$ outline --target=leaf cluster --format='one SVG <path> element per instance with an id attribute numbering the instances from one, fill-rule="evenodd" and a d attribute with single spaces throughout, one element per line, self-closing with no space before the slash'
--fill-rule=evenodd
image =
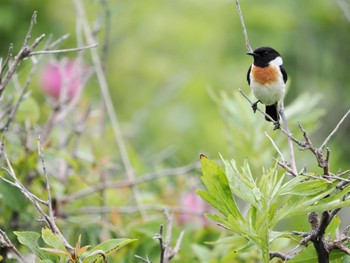
<path id="1" fill-rule="evenodd" d="M 326 211 L 350 205 L 350 199 L 344 197 L 350 191 L 350 185 L 341 190 L 336 189 L 337 181 L 330 181 L 312 176 L 299 176 L 288 180 L 283 172 L 278 171 L 276 167 L 262 173 L 258 180 L 252 175 L 247 160 L 239 169 L 235 161 L 223 160 L 225 169 L 224 171 L 214 162 L 203 156 L 201 158 L 203 173 L 201 179 L 208 190 L 198 190 L 197 193 L 207 202 L 220 212 L 219 214 L 207 214 L 206 216 L 218 223 L 235 234 L 230 239 L 232 251 L 243 251 L 249 249 L 258 249 L 264 262 L 269 262 L 271 246 L 278 238 L 286 238 L 293 239 L 292 233 L 274 231 L 275 226 L 284 219 L 313 212 Z M 237 203 L 239 199 L 246 202 L 246 212 L 242 212 Z M 226 238 L 222 240 L 227 242 Z"/>

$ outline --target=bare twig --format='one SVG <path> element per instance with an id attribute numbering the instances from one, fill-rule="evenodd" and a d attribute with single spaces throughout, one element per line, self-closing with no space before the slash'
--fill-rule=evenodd
<path id="1" fill-rule="evenodd" d="M 271 116 L 267 114 L 263 111 L 258 108 L 257 107 L 257 111 L 264 115 L 267 119 L 268 118 L 275 126 L 277 123 Z M 252 107 L 254 103 L 250 100 L 246 94 L 240 89 L 239 90 L 239 91 L 242 95 L 251 105 Z M 287 132 L 281 129 L 283 131 L 286 133 Z"/>
<path id="2" fill-rule="evenodd" d="M 28 55 L 28 57 L 33 56 L 45 54 L 59 54 L 72 52 L 76 52 L 83 51 L 87 49 L 95 48 L 99 45 L 96 43 L 94 44 L 88 45 L 81 47 L 71 48 L 67 49 L 51 50 L 44 50 L 40 51 L 32 52 Z"/>
<path id="3" fill-rule="evenodd" d="M 6 57 L 5 62 L 1 65 L 0 78 L 0 82 L 1 84 L 2 80 L 3 73 L 6 67 L 7 67 L 11 57 L 12 57 L 13 47 L 13 46 L 11 43 L 8 50 L 8 53 Z"/>
<path id="4" fill-rule="evenodd" d="M 34 24 L 36 21 L 37 12 L 35 11 L 33 14 L 29 28 L 23 45 L 19 52 L 16 56 L 14 60 L 6 74 L 0 84 L 0 98 L 2 95 L 4 90 L 8 83 L 11 79 L 15 72 L 19 64 L 24 58 L 28 57 L 31 52 L 36 48 L 46 35 L 42 34 L 38 39 L 37 37 L 31 46 L 27 46 L 30 40 L 32 31 Z"/>
<path id="5" fill-rule="evenodd" d="M 276 150 L 281 158 L 282 162 L 285 162 L 284 156 L 283 155 L 273 140 L 267 133 L 265 130 L 264 134 L 265 132 L 265 136 L 269 139 Z"/>
<path id="6" fill-rule="evenodd" d="M 40 205 L 43 202 L 38 202 L 39 198 L 37 197 L 26 188 L 18 179 L 13 168 L 4 148 L 5 147 L 3 144 L 2 149 L 2 157 L 3 157 L 8 168 L 8 170 L 7 170 L 13 181 L 14 185 L 20 189 L 24 195 L 33 205 L 39 213 L 41 216 L 46 225 L 51 229 L 53 233 L 58 234 L 62 239 L 67 250 L 71 253 L 73 253 L 74 249 L 73 248 L 62 234 L 56 224 L 54 218 L 49 215 L 46 214 Z M 45 206 L 48 207 L 49 205 L 47 200 L 46 202 L 44 202 Z"/>
<path id="7" fill-rule="evenodd" d="M 136 255 L 134 257 L 142 261 L 142 262 L 151 263 L 152 263 L 148 258 L 144 259 L 143 257 Z"/>
<path id="8" fill-rule="evenodd" d="M 291 168 L 293 171 L 293 173 L 297 175 L 298 173 L 296 165 L 294 150 L 293 142 L 291 138 L 291 136 L 287 136 L 288 142 L 289 151 L 290 157 L 290 164 Z M 282 118 L 283 125 L 287 134 L 291 134 L 286 117 L 284 113 L 284 104 L 282 100 L 280 111 L 279 109 L 279 113 L 281 116 L 281 120 Z"/>
<path id="9" fill-rule="evenodd" d="M 295 174 L 293 170 L 289 167 L 289 165 L 285 162 L 278 161 L 278 160 L 274 158 L 274 159 L 277 163 L 277 164 L 283 168 L 290 174 L 294 177 L 298 176 L 298 174 Z"/>
<path id="10" fill-rule="evenodd" d="M 107 214 L 112 213 L 117 210 L 121 214 L 133 214 L 138 213 L 138 206 L 122 206 L 117 208 L 114 206 L 86 206 L 79 209 L 75 209 L 70 211 L 65 211 L 65 214 L 71 215 L 92 214 Z M 172 213 L 177 214 L 185 214 L 200 217 L 202 217 L 204 213 L 208 212 L 208 209 L 204 209 L 201 211 L 194 211 L 190 209 L 179 206 L 172 206 L 153 204 L 145 204 L 143 208 L 147 211 L 163 212 L 165 208 Z"/>
<path id="11" fill-rule="evenodd" d="M 160 229 L 159 233 L 155 234 L 154 238 L 159 240 L 160 246 L 160 263 L 169 263 L 174 256 L 179 252 L 180 247 L 184 233 L 184 231 L 181 232 L 179 237 L 177 240 L 176 245 L 174 249 L 173 250 L 171 246 L 172 234 L 173 216 L 169 214 L 167 210 L 165 208 L 163 211 L 166 219 L 167 225 L 165 241 L 163 239 L 163 225 L 160 225 Z"/>
<path id="12" fill-rule="evenodd" d="M 3 127 L 0 128 L 1 132 L 2 131 L 6 129 L 9 129 L 9 127 L 11 123 L 15 117 L 16 114 L 20 105 L 24 99 L 24 97 L 26 93 L 34 75 L 34 74 L 36 71 L 39 63 L 37 62 L 38 63 L 34 63 L 32 67 L 28 77 L 24 86 L 17 101 L 15 105 L 11 110 L 8 116 L 8 118 L 6 122 Z"/>
<path id="13" fill-rule="evenodd" d="M 158 179 L 160 178 L 172 176 L 176 176 L 187 173 L 199 167 L 199 163 L 195 162 L 185 166 L 159 171 L 153 173 L 149 173 L 139 177 L 135 181 L 126 180 L 113 182 L 109 182 L 106 184 L 99 184 L 82 190 L 64 198 L 62 201 L 64 203 L 73 201 L 94 193 L 98 192 L 104 189 L 120 188 L 127 187 L 131 187 L 135 185 Z"/>
<path id="14" fill-rule="evenodd" d="M 128 179 L 133 183 L 136 179 L 136 175 L 131 163 L 124 138 L 122 132 L 112 100 L 110 95 L 106 78 L 104 72 L 100 57 L 96 49 L 90 49 L 91 56 L 102 95 L 111 123 L 115 138 L 118 146 L 122 161 L 124 165 Z M 88 43 L 93 43 L 95 42 L 85 11 L 81 0 L 76 0 L 74 1 L 77 12 L 78 17 L 82 25 L 83 30 Z M 143 206 L 142 202 L 137 185 L 133 185 L 132 190 L 134 195 L 135 201 L 139 208 L 142 217 L 146 216 Z"/>
<path id="15" fill-rule="evenodd" d="M 246 45 L 248 52 L 252 52 L 253 51 L 250 44 L 246 28 L 244 21 L 244 20 L 240 6 L 239 2 L 240 1 L 236 0 L 235 1 L 237 8 L 238 13 L 240 18 L 240 20 L 242 27 L 245 40 Z"/>
<path id="16" fill-rule="evenodd" d="M 278 258 L 284 261 L 286 261 L 290 259 L 291 259 L 291 257 L 287 255 L 283 254 L 279 252 L 270 252 L 270 260 L 272 260 L 274 258 Z"/>
<path id="17" fill-rule="evenodd" d="M 40 142 L 40 137 L 39 135 L 37 142 L 38 154 L 41 159 L 42 167 L 45 180 L 46 187 L 46 191 L 48 196 L 48 200 L 47 203 L 49 215 L 51 220 L 54 221 L 54 213 L 52 207 L 52 201 L 50 185 L 49 180 L 47 173 L 45 162 L 44 155 Z"/>
<path id="18" fill-rule="evenodd" d="M 333 130 L 328 136 L 322 144 L 319 149 L 321 150 L 319 151 L 323 151 L 324 148 L 331 138 L 336 133 L 340 126 L 344 121 L 350 113 L 350 108 L 341 119 Z"/>
<path id="19" fill-rule="evenodd" d="M 8 237 L 6 233 L 6 232 L 1 229 L 0 230 L 0 247 L 8 248 L 14 252 L 20 260 L 20 261 L 24 263 L 27 262 L 23 255 L 19 252 Z"/>

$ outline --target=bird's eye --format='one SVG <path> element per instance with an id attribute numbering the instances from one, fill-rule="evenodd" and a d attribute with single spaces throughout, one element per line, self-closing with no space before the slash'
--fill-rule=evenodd
<path id="1" fill-rule="evenodd" d="M 266 51 L 265 50 L 264 55 L 267 55 L 269 53 Z"/>

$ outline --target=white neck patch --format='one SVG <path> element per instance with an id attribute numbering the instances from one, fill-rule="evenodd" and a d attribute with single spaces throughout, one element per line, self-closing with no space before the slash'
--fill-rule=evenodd
<path id="1" fill-rule="evenodd" d="M 281 57 L 279 56 L 277 57 L 273 60 L 269 62 L 269 65 L 279 66 L 278 67 L 282 65 L 283 63 L 283 61 Z"/>

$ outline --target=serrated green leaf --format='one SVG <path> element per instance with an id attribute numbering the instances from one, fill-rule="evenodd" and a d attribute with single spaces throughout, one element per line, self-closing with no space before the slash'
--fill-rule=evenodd
<path id="1" fill-rule="evenodd" d="M 238 208 L 234 199 L 227 179 L 224 172 L 222 170 L 215 162 L 210 160 L 205 157 L 201 157 L 202 170 L 203 176 L 202 174 L 201 178 L 208 191 L 208 195 L 206 199 L 209 200 L 210 195 L 211 202 L 216 205 L 215 207 L 225 216 L 231 215 L 242 221 L 244 220 Z"/>
<path id="2" fill-rule="evenodd" d="M 83 263 L 87 263 L 98 262 L 103 258 L 101 254 L 103 252 L 104 255 L 107 256 L 132 242 L 136 241 L 138 239 L 136 239 L 117 238 L 119 239 L 110 239 L 103 242 L 98 245 L 93 249 L 89 252 L 89 256 L 88 254 L 83 261 Z M 98 252 L 97 254 L 95 253 Z"/>
<path id="3" fill-rule="evenodd" d="M 239 171 L 234 160 L 230 162 L 223 160 L 225 167 L 225 171 L 227 179 L 229 183 L 230 189 L 235 195 L 258 208 L 261 210 L 262 208 L 259 201 L 261 197 L 260 191 L 257 187 L 249 169 L 249 166 L 246 162 L 242 171 Z"/>
<path id="4" fill-rule="evenodd" d="M 293 187 L 282 193 L 285 195 L 297 195 L 308 196 L 317 194 L 330 188 L 334 188 L 334 186 L 331 182 L 324 180 L 311 180 L 301 181 L 298 179 L 295 178 L 291 179 L 299 182 L 295 184 L 294 183 Z"/>
<path id="5" fill-rule="evenodd" d="M 50 229 L 46 228 L 42 228 L 42 238 L 46 244 L 56 249 L 65 251 L 64 240 L 58 235 L 53 233 Z"/>
<path id="6" fill-rule="evenodd" d="M 304 214 L 311 212 L 316 212 L 322 210 L 316 204 L 322 200 L 334 190 L 333 188 L 330 188 L 314 196 L 291 195 L 289 199 L 286 202 L 284 206 L 277 210 L 273 217 L 271 225 L 275 225 L 278 222 L 289 217 Z"/>

